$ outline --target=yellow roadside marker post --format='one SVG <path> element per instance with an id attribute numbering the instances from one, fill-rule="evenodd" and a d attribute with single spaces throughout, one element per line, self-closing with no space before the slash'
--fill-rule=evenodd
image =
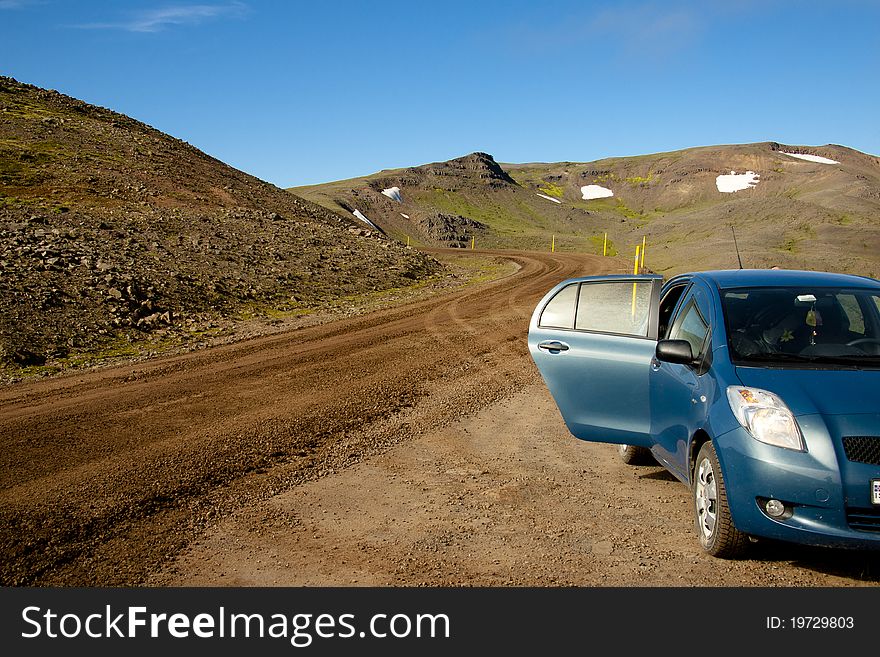
<path id="1" fill-rule="evenodd" d="M 551 253 L 555 253 L 555 235 L 552 236 L 551 247 Z"/>
<path id="2" fill-rule="evenodd" d="M 644 268 L 644 261 L 646 246 L 646 236 L 643 236 L 643 240 L 641 250 L 640 270 Z"/>
<path id="3" fill-rule="evenodd" d="M 406 237 L 407 239 L 406 246 L 409 247 L 410 245 L 410 237 L 408 234 Z"/>
<path id="4" fill-rule="evenodd" d="M 636 302 L 636 295 L 637 283 L 633 282 L 632 297 L 631 316 L 633 321 L 635 320 Z M 638 274 L 639 264 L 640 246 L 637 245 L 635 253 L 634 265 L 633 272 L 634 276 Z"/>
<path id="5" fill-rule="evenodd" d="M 607 255 L 607 233 L 608 232 L 604 233 L 603 250 L 603 257 Z"/>
<path id="6" fill-rule="evenodd" d="M 475 244 L 475 236 L 472 236 L 471 244 L 471 248 L 473 251 Z"/>

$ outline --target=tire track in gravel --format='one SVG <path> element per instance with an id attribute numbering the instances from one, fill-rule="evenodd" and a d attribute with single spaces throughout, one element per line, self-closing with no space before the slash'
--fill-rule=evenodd
<path id="1" fill-rule="evenodd" d="M 0 392 L 0 584 L 127 585 L 140 583 L 222 515 L 249 502 L 266 498 L 307 480 L 323 477 L 431 428 L 445 424 L 516 391 L 532 370 L 525 349 L 526 322 L 536 301 L 552 285 L 568 276 L 599 272 L 614 261 L 589 256 L 475 251 L 476 256 L 492 255 L 517 261 L 521 269 L 508 277 L 454 293 L 359 317 L 168 358 L 8 387 Z"/>

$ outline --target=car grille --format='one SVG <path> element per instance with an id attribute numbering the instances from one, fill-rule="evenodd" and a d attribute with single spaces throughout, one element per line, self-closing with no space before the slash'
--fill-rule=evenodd
<path id="1" fill-rule="evenodd" d="M 843 444 L 847 460 L 874 465 L 880 465 L 880 437 L 868 436 L 845 436 L 843 439 Z"/>
<path id="2" fill-rule="evenodd" d="M 880 532 L 880 509 L 848 508 L 846 513 L 849 526 L 853 529 L 863 531 Z"/>

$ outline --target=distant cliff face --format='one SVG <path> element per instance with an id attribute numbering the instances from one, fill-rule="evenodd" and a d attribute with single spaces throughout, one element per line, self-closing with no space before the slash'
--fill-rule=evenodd
<path id="1" fill-rule="evenodd" d="M 473 184 L 475 180 L 483 182 L 493 187 L 502 188 L 506 185 L 516 185 L 515 181 L 488 153 L 476 152 L 469 155 L 444 162 L 430 164 L 412 168 L 408 170 L 417 180 L 421 179 L 422 185 L 427 185 L 426 178 L 435 177 L 446 179 L 457 178 L 465 185 Z"/>

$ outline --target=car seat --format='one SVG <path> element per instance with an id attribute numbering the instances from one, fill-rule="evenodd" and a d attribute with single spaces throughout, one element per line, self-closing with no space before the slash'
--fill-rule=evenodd
<path id="1" fill-rule="evenodd" d="M 769 323 L 763 329 L 761 335 L 763 341 L 773 350 L 788 353 L 798 353 L 809 344 L 809 340 L 812 329 L 807 323 L 807 315 L 809 307 L 801 305 L 793 305 L 780 316 L 777 312 Z"/>

